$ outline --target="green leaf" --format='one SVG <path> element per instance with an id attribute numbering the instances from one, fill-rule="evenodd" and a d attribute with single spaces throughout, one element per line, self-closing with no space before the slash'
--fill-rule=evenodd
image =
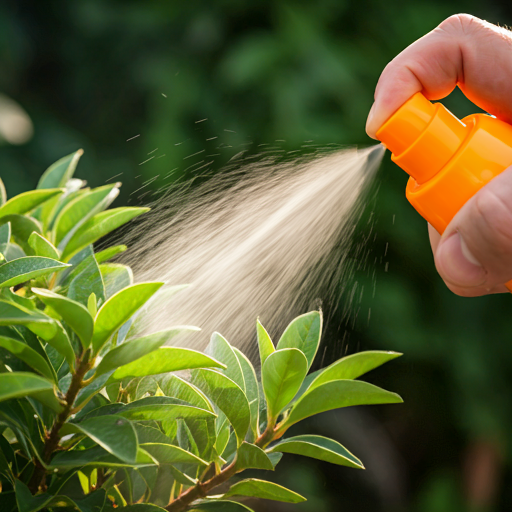
<path id="1" fill-rule="evenodd" d="M 49 465 L 49 469 L 57 469 L 62 470 L 80 467 L 109 467 L 113 468 L 132 467 L 139 467 L 152 466 L 157 464 L 155 460 L 145 451 L 139 448 L 135 464 L 125 462 L 112 455 L 100 446 L 96 446 L 92 448 L 84 450 L 72 450 L 64 452 L 59 452 L 54 456 Z"/>
<path id="2" fill-rule="evenodd" d="M 232 380 L 245 392 L 245 383 L 241 366 L 237 357 L 231 346 L 224 337 L 217 332 L 214 332 L 211 337 L 210 342 L 205 352 L 217 360 L 224 364 L 227 367 L 221 371 L 224 374 Z"/>
<path id="3" fill-rule="evenodd" d="M 40 256 L 53 259 L 58 260 L 60 256 L 56 248 L 45 238 L 37 232 L 33 232 L 28 239 L 28 243 L 34 251 L 36 256 Z"/>
<path id="4" fill-rule="evenodd" d="M 122 379 L 128 377 L 140 377 L 148 375 L 153 375 L 182 370 L 209 367 L 218 368 L 222 368 L 222 364 L 206 355 L 200 352 L 189 349 L 177 347 L 162 347 L 134 361 L 118 368 L 112 376 L 116 379 Z"/>
<path id="5" fill-rule="evenodd" d="M 0 218 L 10 215 L 23 215 L 33 210 L 43 203 L 56 196 L 62 194 L 65 190 L 58 188 L 53 189 L 39 190 L 35 190 L 22 193 L 12 198 L 0 207 Z"/>
<path id="6" fill-rule="evenodd" d="M 0 206 L 4 204 L 7 200 L 7 195 L 6 191 L 5 186 L 1 178 L 0 179 Z"/>
<path id="7" fill-rule="evenodd" d="M 356 468 L 364 469 L 362 462 L 338 442 L 321 436 L 313 435 L 303 435 L 286 439 L 281 441 L 270 448 L 269 452 L 280 452 L 296 454 L 328 462 L 334 464 Z"/>
<path id="8" fill-rule="evenodd" d="M 10 222 L 8 222 L 0 226 L 0 245 L 4 246 L 5 245 L 9 243 L 11 236 L 11 226 Z"/>
<path id="9" fill-rule="evenodd" d="M 98 265 L 100 270 L 105 287 L 106 299 L 111 297 L 123 289 L 132 285 L 134 280 L 131 268 L 125 265 L 112 263 Z"/>
<path id="10" fill-rule="evenodd" d="M 139 405 L 138 402 L 142 402 L 146 399 L 142 399 L 131 403 L 130 407 L 126 407 L 115 413 L 132 420 L 141 421 L 148 421 L 152 420 L 159 421 L 168 421 L 175 420 L 179 418 L 216 418 L 215 414 L 210 411 L 187 405 L 177 404 L 157 404 Z"/>
<path id="11" fill-rule="evenodd" d="M 237 445 L 239 446 L 244 439 L 250 424 L 250 408 L 245 394 L 241 388 L 233 381 L 226 376 L 213 370 L 202 369 L 192 371 L 191 382 L 204 392 L 207 397 L 214 402 L 219 409 L 224 413 L 233 427 L 237 437 Z"/>
<path id="12" fill-rule="evenodd" d="M 94 255 L 91 255 L 82 262 L 76 270 L 70 283 L 67 295 L 67 297 L 86 306 L 87 306 L 90 295 L 94 293 L 98 300 L 104 303 L 106 299 L 105 289 L 102 276 Z"/>
<path id="13" fill-rule="evenodd" d="M 213 512 L 255 512 L 245 505 L 237 502 L 227 500 L 213 499 L 195 502 L 188 510 L 188 512 L 202 511 Z"/>
<path id="14" fill-rule="evenodd" d="M 54 384 L 50 381 L 33 373 L 23 372 L 12 372 L 8 373 L 0 373 L 0 402 L 14 398 L 20 398 L 29 396 L 33 397 L 54 410 L 60 411 L 62 408 L 54 393 Z"/>
<path id="15" fill-rule="evenodd" d="M 129 505 L 125 507 L 122 508 L 123 512 L 166 512 L 166 510 L 165 509 L 155 505 L 147 503 L 141 503 L 137 504 Z"/>
<path id="16" fill-rule="evenodd" d="M 70 368 L 74 370 L 75 360 L 75 354 L 67 333 L 66 331 L 60 323 L 61 322 L 53 322 L 56 327 L 56 332 L 54 336 L 46 339 L 47 343 L 64 356 Z"/>
<path id="17" fill-rule="evenodd" d="M 308 390 L 311 390 L 328 381 L 347 379 L 355 379 L 389 361 L 401 356 L 401 353 L 386 351 L 366 351 L 344 357 L 324 369 L 314 373 L 305 379 L 309 385 Z"/>
<path id="18" fill-rule="evenodd" d="M 32 331 L 46 340 L 54 337 L 57 329 L 53 319 L 36 310 L 30 310 L 20 305 L 0 300 L 0 326 L 19 325 L 25 325 Z"/>
<path id="19" fill-rule="evenodd" d="M 27 345 L 27 344 L 9 337 L 4 336 L 0 336 L 0 347 L 6 349 L 35 370 L 48 379 L 54 382 L 56 378 L 54 373 L 45 359 L 33 349 Z"/>
<path id="20" fill-rule="evenodd" d="M 293 348 L 279 349 L 268 356 L 262 368 L 262 384 L 267 403 L 267 415 L 269 423 L 274 423 L 280 413 L 293 398 L 299 389 L 306 375 L 308 368 L 308 362 L 305 356 L 299 349 Z"/>
<path id="21" fill-rule="evenodd" d="M 165 376 L 159 384 L 165 396 L 177 398 L 189 403 L 194 406 L 204 409 L 213 411 L 211 405 L 206 396 L 195 386 L 181 378 L 170 373 L 169 375 Z"/>
<path id="22" fill-rule="evenodd" d="M 1 218 L 0 219 L 0 225 L 11 223 L 11 237 L 23 250 L 27 254 L 32 254 L 32 248 L 28 245 L 28 240 L 33 231 L 41 234 L 41 226 L 35 219 L 29 216 L 13 214 L 15 215 L 7 215 Z M 7 258 L 7 254 L 5 258 L 9 260 L 15 258 Z"/>
<path id="23" fill-rule="evenodd" d="M 168 437 L 160 430 L 158 428 L 147 425 L 140 423 L 135 423 L 134 427 L 136 431 L 138 440 L 140 445 L 147 443 L 172 444 L 172 440 Z"/>
<path id="24" fill-rule="evenodd" d="M 118 246 L 113 246 L 96 253 L 96 259 L 99 264 L 109 260 L 117 255 L 126 251 L 128 247 L 125 245 L 116 245 Z"/>
<path id="25" fill-rule="evenodd" d="M 13 260 L 0 266 L 0 287 L 12 287 L 30 280 L 50 274 L 63 269 L 69 266 L 56 260 L 49 258 L 37 256 L 29 256 Z"/>
<path id="26" fill-rule="evenodd" d="M 99 351 L 114 332 L 118 330 L 164 283 L 160 282 L 153 282 L 151 283 L 141 283 L 133 285 L 120 291 L 105 302 L 98 312 L 95 321 L 92 344 L 94 352 L 98 353 Z"/>
<path id="27" fill-rule="evenodd" d="M 269 355 L 275 351 L 275 348 L 271 339 L 267 332 L 263 326 L 258 319 L 256 324 L 257 330 L 257 337 L 259 349 L 261 366 L 263 366 L 266 359 Z"/>
<path id="28" fill-rule="evenodd" d="M 294 348 L 301 350 L 304 354 L 308 362 L 308 369 L 310 368 L 317 352 L 320 341 L 322 329 L 322 315 L 320 311 L 312 311 L 296 318 L 290 323 L 281 337 L 277 345 L 277 349 Z"/>
<path id="29" fill-rule="evenodd" d="M 399 403 L 403 402 L 400 396 L 396 394 L 377 387 L 371 384 L 362 381 L 348 380 L 338 380 L 325 383 L 306 393 L 295 403 L 290 413 L 281 426 L 281 429 L 285 429 L 301 420 L 319 413 L 338 408 L 359 405 Z"/>
<path id="30" fill-rule="evenodd" d="M 64 187 L 69 179 L 71 179 L 76 168 L 78 161 L 83 153 L 82 149 L 79 150 L 58 160 L 58 161 L 52 164 L 43 174 L 38 182 L 37 189 L 46 189 L 51 188 Z"/>
<path id="31" fill-rule="evenodd" d="M 101 416 L 83 420 L 79 423 L 67 423 L 62 429 L 62 434 L 65 435 L 72 433 L 84 434 L 108 452 L 126 463 L 135 464 L 138 450 L 138 444 L 136 432 L 130 421 L 118 415 L 110 415 L 106 416 Z"/>
<path id="32" fill-rule="evenodd" d="M 244 496 L 290 503 L 297 503 L 306 501 L 306 498 L 286 488 L 274 483 L 258 479 L 252 478 L 250 479 L 243 480 L 232 485 L 228 492 L 224 494 L 223 498 L 235 496 Z"/>
<path id="33" fill-rule="evenodd" d="M 200 458 L 192 453 L 181 448 L 170 444 L 154 443 L 145 443 L 140 446 L 161 464 L 169 464 L 184 463 L 202 466 L 207 466 L 208 462 Z"/>
<path id="34" fill-rule="evenodd" d="M 96 316 L 97 312 L 97 299 L 96 295 L 93 291 L 89 296 L 87 300 L 87 308 L 89 312 L 93 318 Z"/>
<path id="35" fill-rule="evenodd" d="M 258 429 L 259 421 L 259 390 L 258 383 L 255 371 L 250 361 L 240 350 L 235 347 L 232 347 L 239 361 L 243 374 L 246 387 L 246 396 L 249 402 L 251 418 L 251 428 L 254 440 L 258 437 L 259 433 Z"/>
<path id="36" fill-rule="evenodd" d="M 88 348 L 91 342 L 94 326 L 94 322 L 87 308 L 81 304 L 61 295 L 55 293 L 49 290 L 38 288 L 32 288 L 33 293 L 37 295 L 41 301 L 58 313 L 69 326 L 78 336 L 84 349 Z"/>
<path id="37" fill-rule="evenodd" d="M 75 233 L 64 249 L 62 256 L 63 261 L 67 261 L 86 246 L 95 242 L 107 234 L 136 217 L 148 211 L 150 208 L 130 207 L 121 207 L 101 212 L 95 215 L 81 226 Z"/>
<path id="38" fill-rule="evenodd" d="M 120 183 L 114 183 L 100 187 L 79 195 L 65 206 L 61 211 L 54 222 L 53 231 L 53 238 L 56 245 L 62 250 L 66 246 L 67 242 L 80 227 L 83 224 L 94 215 L 106 209 L 114 200 L 118 196 Z"/>
<path id="39" fill-rule="evenodd" d="M 254 444 L 250 444 L 244 441 L 238 450 L 235 466 L 237 472 L 247 469 L 254 469 L 273 470 L 274 466 L 266 453 L 260 448 Z"/>
<path id="40" fill-rule="evenodd" d="M 174 328 L 169 329 L 126 342 L 109 351 L 103 358 L 97 368 L 95 375 L 98 376 L 111 370 L 118 368 L 118 372 L 123 375 L 123 366 L 129 366 L 129 363 L 134 362 L 132 371 L 146 370 L 153 363 L 164 363 L 158 360 L 150 362 L 147 358 L 141 359 L 144 356 L 151 353 L 176 336 L 187 331 L 199 331 L 200 329 L 190 326 L 179 326 Z M 178 365 L 181 360 L 185 364 L 184 360 L 190 355 L 188 349 L 181 349 L 170 347 L 171 351 L 167 351 L 167 363 Z M 118 378 L 115 372 L 114 378 Z M 131 376 L 129 373 L 123 376 Z M 197 354 L 203 357 L 198 351 Z M 144 369 L 139 367 L 144 365 Z M 156 373 L 165 373 L 157 371 Z M 163 355 L 159 350 L 159 354 Z"/>

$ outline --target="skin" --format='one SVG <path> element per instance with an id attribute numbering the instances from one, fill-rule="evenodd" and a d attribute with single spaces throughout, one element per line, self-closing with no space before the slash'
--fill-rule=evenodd
<path id="1" fill-rule="evenodd" d="M 512 32 L 468 15 L 460 14 L 448 18 L 432 31 L 413 43 L 390 62 L 381 74 L 375 93 L 375 101 L 368 117 L 366 128 L 368 135 L 373 138 L 382 124 L 412 95 L 420 91 L 430 100 L 438 100 L 447 96 L 457 85 L 471 101 L 494 116 L 512 124 Z M 429 225 L 429 234 L 437 270 L 450 290 L 461 296 L 472 297 L 508 291 L 504 284 L 512 279 L 512 166 L 484 187 L 464 205 L 441 236 Z"/>

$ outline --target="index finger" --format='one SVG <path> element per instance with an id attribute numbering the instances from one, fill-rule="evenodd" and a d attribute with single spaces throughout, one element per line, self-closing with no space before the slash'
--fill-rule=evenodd
<path id="1" fill-rule="evenodd" d="M 367 121 L 366 130 L 370 137 L 375 138 L 376 132 L 389 117 L 414 94 L 421 91 L 429 99 L 434 100 L 444 98 L 458 85 L 467 97 L 474 103 L 486 111 L 507 122 L 512 123 L 512 32 L 468 15 L 461 14 L 450 17 L 435 29 L 412 44 L 391 61 L 381 74 L 375 93 L 375 102 L 371 110 Z"/>

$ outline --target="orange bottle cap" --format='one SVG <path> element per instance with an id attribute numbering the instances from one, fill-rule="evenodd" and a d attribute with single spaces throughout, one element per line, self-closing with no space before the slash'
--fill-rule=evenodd
<path id="1" fill-rule="evenodd" d="M 392 160 L 403 169 L 420 184 L 429 180 L 442 169 L 455 153 L 469 132 L 464 124 L 440 103 L 433 104 L 420 93 L 416 93 L 389 118 L 377 132 L 377 138 L 393 153 Z"/>

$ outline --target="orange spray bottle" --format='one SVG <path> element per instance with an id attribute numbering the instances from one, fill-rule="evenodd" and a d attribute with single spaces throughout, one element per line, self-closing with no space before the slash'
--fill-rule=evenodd
<path id="1" fill-rule="evenodd" d="M 410 175 L 406 190 L 407 199 L 422 216 L 441 234 L 461 207 L 480 189 L 493 178 L 512 165 L 512 125 L 485 114 L 474 114 L 460 120 L 439 103 L 433 104 L 420 93 L 416 93 L 389 118 L 377 132 L 377 137 L 392 153 L 392 160 Z M 512 292 L 512 280 L 505 284 Z"/>

